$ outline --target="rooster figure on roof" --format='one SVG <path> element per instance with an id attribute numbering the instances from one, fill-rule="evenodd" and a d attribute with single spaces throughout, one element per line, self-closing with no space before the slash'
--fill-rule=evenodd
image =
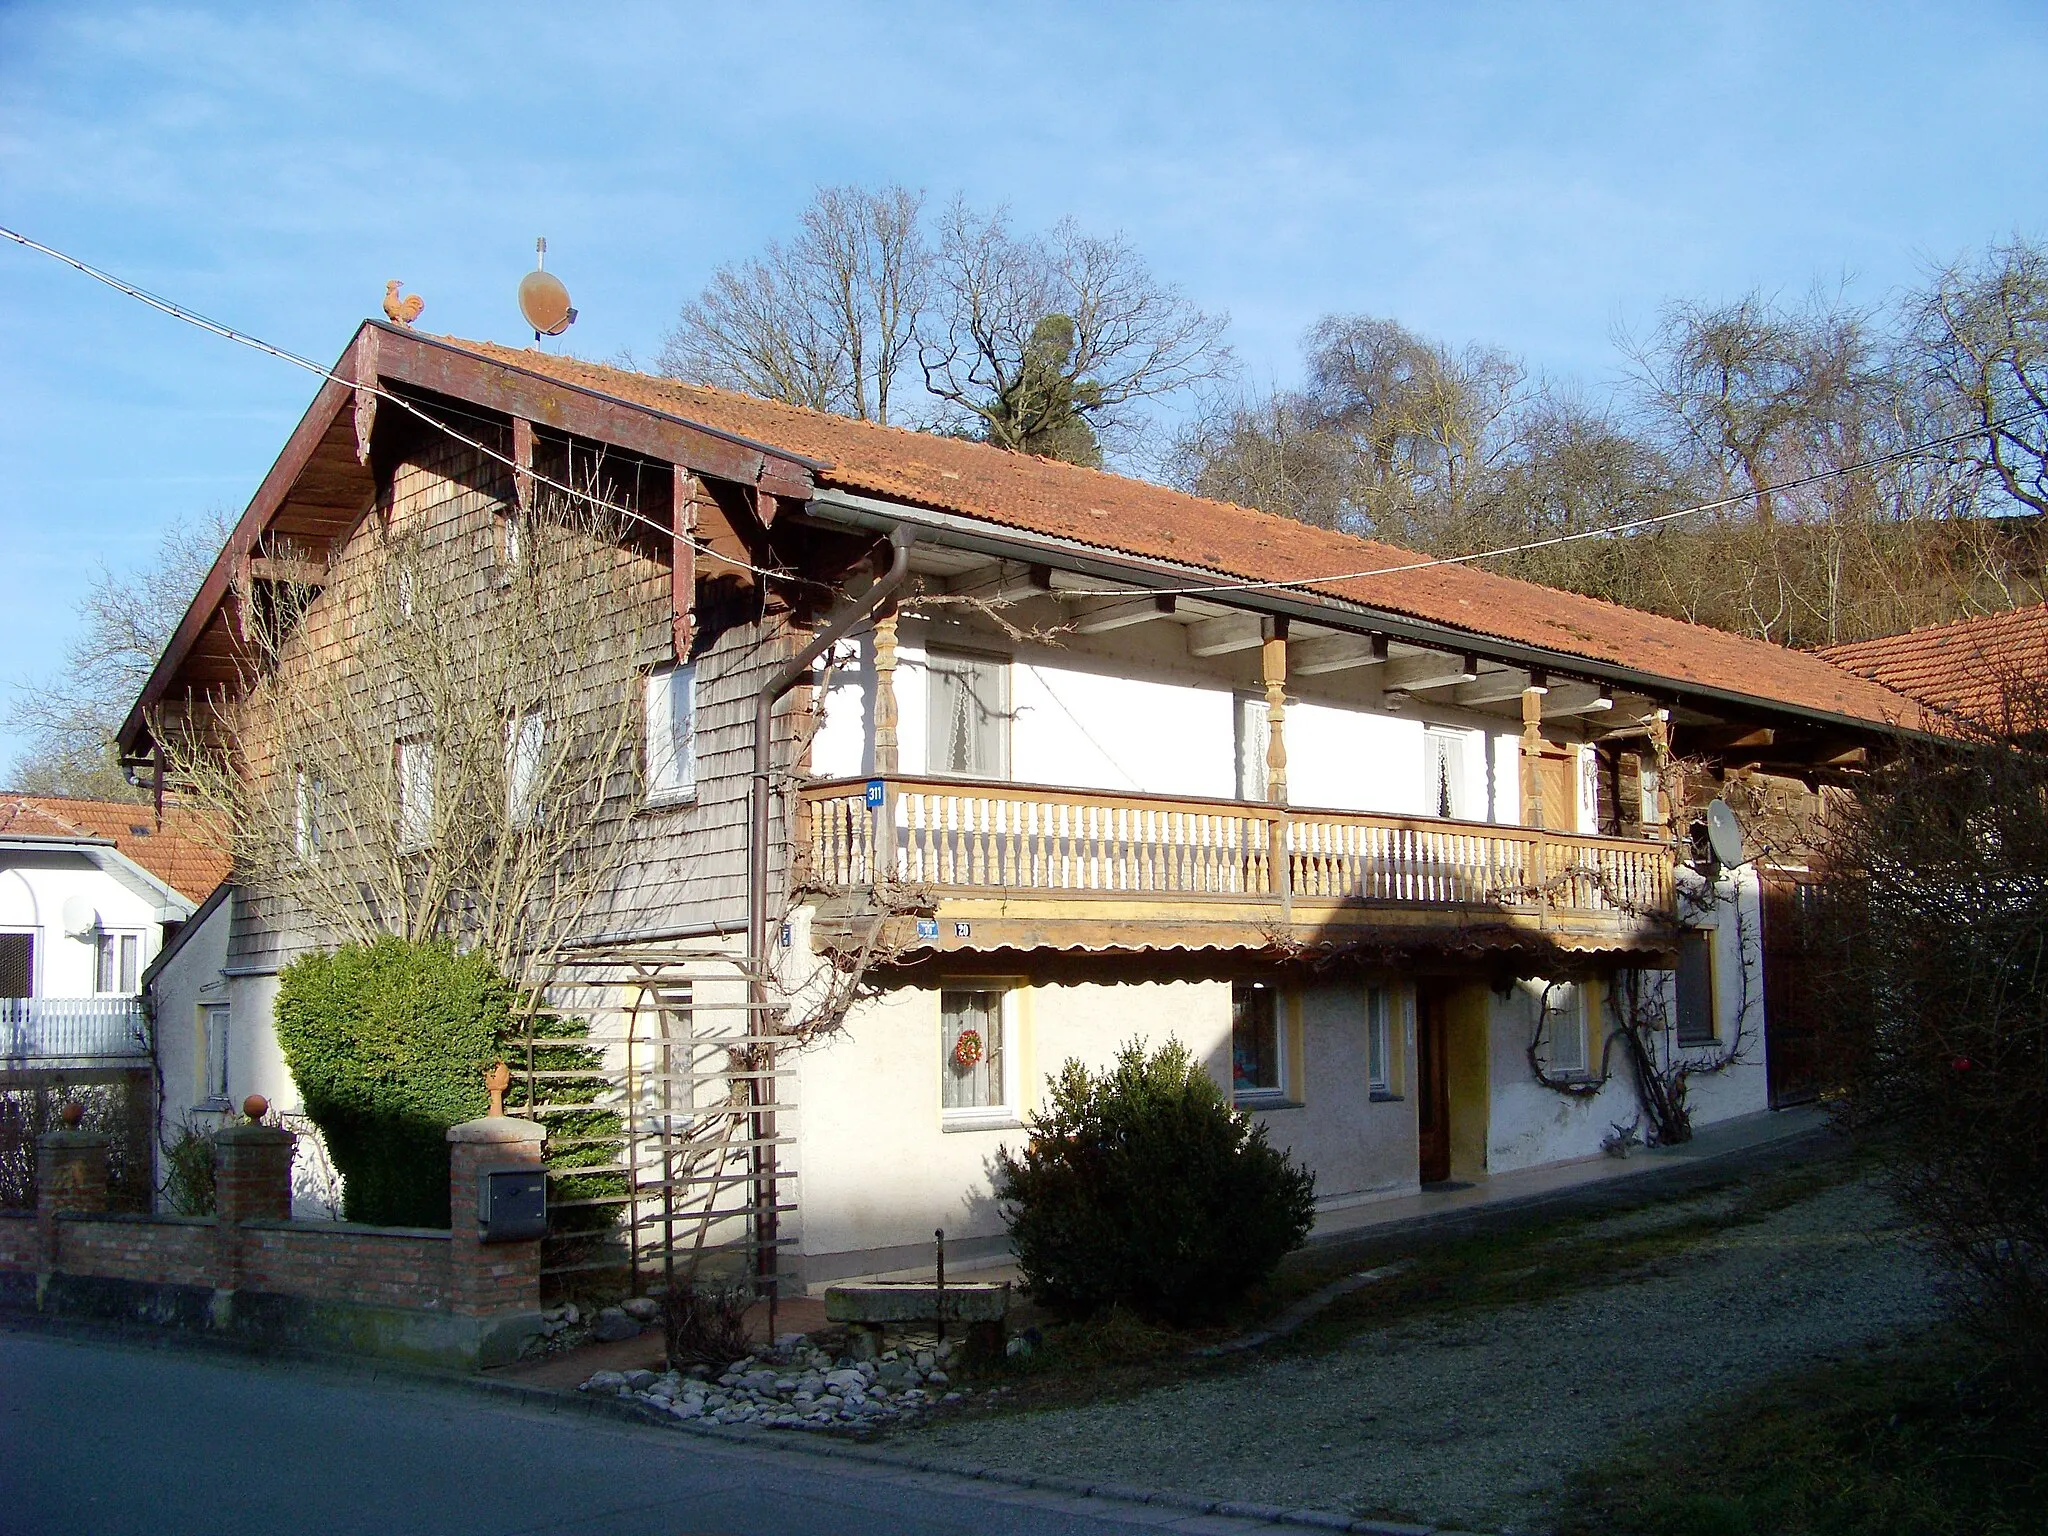
<path id="1" fill-rule="evenodd" d="M 410 326 L 424 309 L 424 299 L 417 293 L 400 297 L 399 290 L 403 285 L 403 280 L 392 279 L 387 282 L 383 305 L 384 311 L 388 318 L 397 324 Z"/>

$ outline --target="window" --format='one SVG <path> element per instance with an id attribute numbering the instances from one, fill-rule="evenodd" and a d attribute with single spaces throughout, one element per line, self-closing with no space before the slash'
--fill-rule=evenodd
<path id="1" fill-rule="evenodd" d="M 646 757 L 645 764 L 647 796 L 650 801 L 688 799 L 695 791 L 694 734 L 694 707 L 695 663 L 657 668 L 648 675 L 645 692 Z"/>
<path id="2" fill-rule="evenodd" d="M 932 653 L 928 659 L 928 772 L 995 779 L 1008 777 L 1009 668 L 1006 660 L 965 655 Z"/>
<path id="3" fill-rule="evenodd" d="M 322 842 L 321 822 L 324 812 L 325 782 L 301 771 L 296 775 L 294 816 L 295 850 L 302 860 L 311 861 L 317 858 Z"/>
<path id="4" fill-rule="evenodd" d="M 1713 930 L 1686 929 L 1680 932 L 1676 978 L 1676 1039 L 1680 1046 L 1712 1045 L 1718 1038 L 1714 990 Z"/>
<path id="5" fill-rule="evenodd" d="M 414 569 L 408 564 L 401 564 L 396 572 L 397 596 L 399 618 L 410 621 L 414 616 L 416 583 Z"/>
<path id="6" fill-rule="evenodd" d="M 507 575 L 521 563 L 525 534 L 521 522 L 520 514 L 515 510 L 499 519 L 500 544 L 499 553 L 502 572 Z"/>
<path id="7" fill-rule="evenodd" d="M 229 1008 L 226 1003 L 205 1003 L 198 1007 L 199 1036 L 197 1058 L 200 1065 L 200 1096 L 203 1106 L 227 1108 L 230 1104 L 228 1080 Z"/>
<path id="8" fill-rule="evenodd" d="M 432 838 L 435 813 L 435 751 L 432 742 L 418 739 L 396 743 L 398 832 L 401 847 L 407 849 L 423 848 Z"/>
<path id="9" fill-rule="evenodd" d="M 1395 1060 L 1399 1041 L 1395 1029 L 1395 995 L 1390 987 L 1375 986 L 1367 989 L 1366 1004 L 1369 1091 L 1372 1097 L 1395 1098 Z"/>
<path id="10" fill-rule="evenodd" d="M 0 933 L 0 998 L 28 997 L 34 995 L 34 934 L 25 932 Z"/>
<path id="11" fill-rule="evenodd" d="M 100 932 L 97 939 L 96 991 L 102 994 L 132 995 L 137 991 L 140 968 L 141 935 L 135 933 Z"/>
<path id="12" fill-rule="evenodd" d="M 1006 1115 L 1011 1103 L 1008 1088 L 1009 1054 L 1005 1026 L 1006 990 L 998 988 L 979 989 L 944 989 L 940 993 L 942 1110 L 948 1118 Z"/>
<path id="13" fill-rule="evenodd" d="M 1269 798 L 1268 762 L 1267 755 L 1270 739 L 1268 703 L 1264 697 L 1247 695 L 1238 697 L 1236 716 L 1237 753 L 1237 796 L 1244 801 L 1263 801 Z"/>
<path id="14" fill-rule="evenodd" d="M 1588 1071 L 1587 1018 L 1587 988 L 1584 984 L 1556 983 L 1541 993 L 1539 1005 L 1546 1011 L 1542 1026 L 1548 1075 L 1559 1078 L 1584 1077 Z"/>
<path id="15" fill-rule="evenodd" d="M 1237 1100 L 1280 1099 L 1284 1093 L 1282 1045 L 1276 990 L 1262 983 L 1238 983 L 1232 990 L 1232 1089 Z"/>
<path id="16" fill-rule="evenodd" d="M 1468 744 L 1474 732 L 1426 725 L 1424 733 L 1426 789 L 1431 813 L 1445 818 L 1472 819 L 1473 811 L 1467 773 Z"/>
<path id="17" fill-rule="evenodd" d="M 528 712 L 507 723 L 506 778 L 506 811 L 508 824 L 516 829 L 531 826 L 538 820 L 538 797 L 544 760 L 545 731 L 543 717 L 537 712 Z"/>

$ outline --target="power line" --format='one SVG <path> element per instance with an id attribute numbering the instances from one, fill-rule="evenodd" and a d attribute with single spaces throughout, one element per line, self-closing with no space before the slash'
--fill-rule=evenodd
<path id="1" fill-rule="evenodd" d="M 0 236 L 48 256 L 162 313 L 230 341 L 279 359 L 351 390 L 361 389 L 392 404 L 456 441 L 500 463 L 518 475 L 612 513 L 624 515 L 663 534 L 677 537 L 698 553 L 768 579 L 793 580 L 792 573 L 767 569 L 725 554 L 639 512 L 558 481 L 461 432 L 426 409 L 379 384 L 347 379 L 314 361 L 205 316 L 171 300 L 138 287 L 66 253 L 36 241 L 8 227 L 0 226 Z"/>
<path id="2" fill-rule="evenodd" d="M 1407 563 L 1339 573 L 1268 580 L 1231 580 L 1176 587 L 1091 588 L 1088 596 L 1198 596 L 1300 589 L 1476 562 L 1632 532 L 1684 518 L 1736 506 L 1757 497 L 1793 491 L 1931 453 L 2048 413 L 2046 405 L 2016 412 L 1974 428 L 1923 441 L 1849 464 L 1762 486 L 1748 492 L 1606 526 L 1461 555 L 1422 558 Z M 808 581 L 789 572 L 766 569 L 725 554 L 635 511 L 548 477 L 458 430 L 413 402 L 377 384 L 364 384 L 339 376 L 323 365 L 205 316 L 1 225 L 0 235 L 58 261 L 158 311 L 220 337 L 274 357 L 347 388 L 368 390 L 460 443 L 553 490 L 633 519 L 663 534 L 677 537 L 701 554 L 768 579 Z"/>

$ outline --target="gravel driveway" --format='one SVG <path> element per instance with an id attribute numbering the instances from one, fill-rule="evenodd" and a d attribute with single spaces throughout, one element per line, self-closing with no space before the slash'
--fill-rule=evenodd
<path id="1" fill-rule="evenodd" d="M 1319 1357 L 1282 1359 L 1112 1403 L 940 1424 L 909 1438 L 935 1452 L 1002 1468 L 1059 1472 L 1289 1505 L 1495 1531 L 1544 1529 L 1560 1480 L 1631 1432 L 1676 1423 L 1705 1398 L 1936 1318 L 1935 1276 L 1884 1193 L 1866 1181 L 1830 1186 L 1753 1224 L 1725 1230 L 1661 1264 L 1656 1274 L 1488 1314 L 1392 1325 Z M 1611 1218 L 1616 1231 L 1709 1208 L 1710 1196 Z"/>

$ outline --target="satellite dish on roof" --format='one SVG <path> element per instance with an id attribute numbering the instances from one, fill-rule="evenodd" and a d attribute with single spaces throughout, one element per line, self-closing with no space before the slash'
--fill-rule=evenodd
<path id="1" fill-rule="evenodd" d="M 577 311 L 571 304 L 567 289 L 559 279 L 544 270 L 546 243 L 544 236 L 536 241 L 536 268 L 521 280 L 518 290 L 518 301 L 523 316 L 534 331 L 536 342 L 544 336 L 559 336 L 577 319 Z"/>
<path id="2" fill-rule="evenodd" d="M 66 899 L 62 906 L 61 919 L 63 930 L 67 936 L 76 939 L 88 939 L 100 928 L 99 914 L 89 898 L 81 894 L 74 894 Z"/>
<path id="3" fill-rule="evenodd" d="M 1708 805 L 1706 818 L 1708 843 L 1716 861 L 1724 867 L 1735 867 L 1743 864 L 1743 833 L 1738 819 L 1730 806 L 1723 800 L 1718 798 Z"/>

